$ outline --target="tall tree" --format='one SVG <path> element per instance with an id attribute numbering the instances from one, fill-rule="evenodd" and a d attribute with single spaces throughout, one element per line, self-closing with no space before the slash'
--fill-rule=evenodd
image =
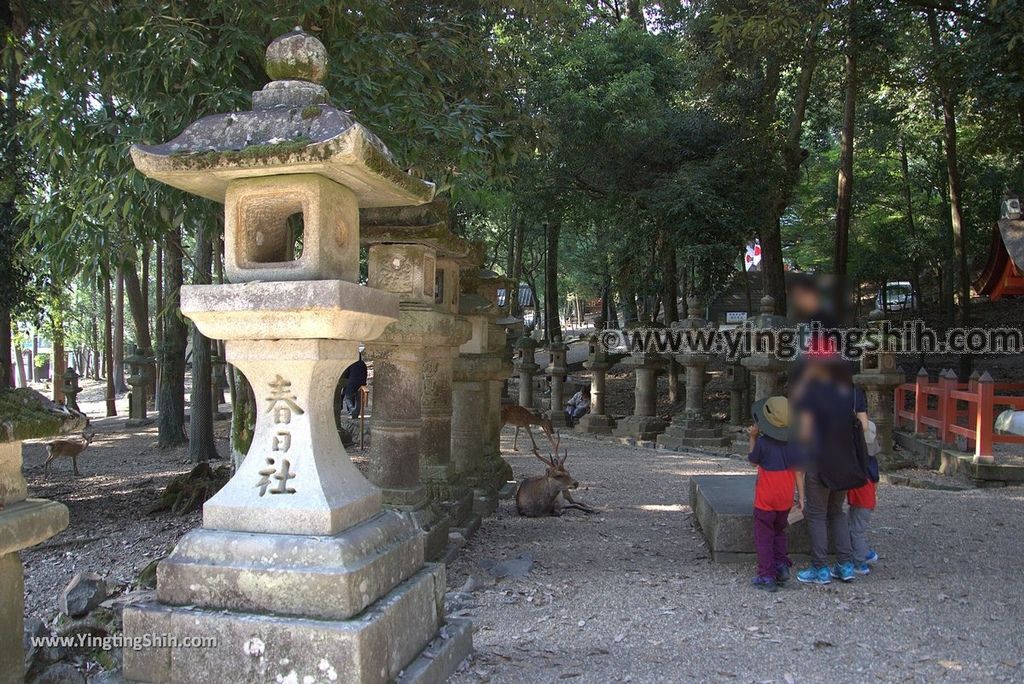
<path id="1" fill-rule="evenodd" d="M 854 178 L 853 173 L 855 137 L 856 109 L 858 82 L 857 62 L 859 45 L 857 30 L 857 0 L 847 0 L 847 32 L 844 53 L 845 72 L 843 118 L 842 122 L 837 190 L 835 248 L 833 263 L 833 272 L 837 278 L 839 286 L 843 287 L 847 272 L 848 253 Z M 845 307 L 845 297 L 840 297 L 836 302 Z"/>
<path id="2" fill-rule="evenodd" d="M 216 407 L 213 404 L 211 354 L 211 343 L 194 324 L 192 330 L 192 389 L 189 415 L 190 419 L 189 448 L 190 457 L 195 462 L 199 463 L 219 458 L 216 448 L 213 427 L 213 414 Z M 193 284 L 203 285 L 211 283 L 212 244 L 209 227 L 201 224 L 196 229 L 193 280 Z"/>
<path id="3" fill-rule="evenodd" d="M 180 289 L 183 283 L 183 257 L 180 225 L 176 225 L 166 233 L 164 241 L 164 308 L 157 314 L 163 330 L 163 338 L 159 353 L 159 371 L 160 377 L 159 398 L 158 443 L 161 448 L 180 446 L 186 442 L 184 402 L 185 378 L 185 361 L 187 326 L 180 313 Z"/>

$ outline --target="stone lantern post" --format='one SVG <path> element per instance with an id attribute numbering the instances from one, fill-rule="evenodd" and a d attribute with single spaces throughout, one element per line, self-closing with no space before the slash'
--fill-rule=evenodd
<path id="1" fill-rule="evenodd" d="M 665 365 L 664 357 L 652 352 L 638 352 L 633 354 L 623 362 L 627 365 L 633 367 L 636 376 L 634 414 L 621 420 L 613 432 L 614 436 L 646 440 L 652 440 L 665 430 L 666 424 L 656 413 L 657 374 Z"/>
<path id="2" fill-rule="evenodd" d="M 427 558 L 441 557 L 448 543 L 448 527 L 464 527 L 472 512 L 472 490 L 459 477 L 451 461 L 452 367 L 460 345 L 470 338 L 470 324 L 458 314 L 459 286 L 459 262 L 468 255 L 472 246 L 447 230 L 447 204 L 438 201 L 426 206 L 363 210 L 361 243 L 369 248 L 369 285 L 399 295 L 400 320 L 367 348 L 368 357 L 374 361 L 374 416 L 372 421 L 370 458 L 372 479 L 385 490 L 385 504 L 414 512 L 427 533 Z M 410 375 L 419 372 L 418 381 Z M 388 372 L 402 377 L 387 377 Z"/>
<path id="3" fill-rule="evenodd" d="M 698 350 L 689 349 L 676 355 L 676 360 L 685 370 L 686 384 L 684 409 L 674 416 L 672 423 L 664 434 L 658 436 L 657 443 L 661 446 L 672 448 L 724 446 L 730 442 L 730 438 L 723 436 L 722 426 L 711 423 L 705 409 L 704 402 L 706 369 L 712 358 L 711 354 Z M 691 297 L 687 301 L 688 317 L 677 326 L 678 329 L 694 331 L 709 327 L 709 322 L 703 318 L 704 309 L 697 298 Z"/>
<path id="4" fill-rule="evenodd" d="M 591 394 L 591 411 L 583 416 L 580 420 L 577 427 L 579 431 L 591 434 L 610 435 L 615 426 L 614 420 L 606 414 L 605 399 L 606 374 L 610 364 L 607 357 L 607 351 L 601 343 L 599 334 L 591 334 L 588 338 L 588 360 L 582 365 L 592 373 Z"/>
<path id="5" fill-rule="evenodd" d="M 514 370 L 519 376 L 519 406 L 534 410 L 534 396 L 533 377 L 540 370 L 540 366 L 535 362 L 536 342 L 532 337 L 524 336 L 516 344 L 518 355 L 514 365 Z"/>
<path id="6" fill-rule="evenodd" d="M 146 425 L 151 422 L 147 415 L 147 400 L 149 393 L 149 389 L 152 378 L 150 374 L 152 368 L 151 359 L 141 354 L 136 346 L 132 344 L 132 353 L 123 360 L 129 365 L 130 372 L 127 382 L 131 388 L 128 420 L 125 424 L 132 427 Z"/>
<path id="7" fill-rule="evenodd" d="M 881 345 L 878 351 L 862 354 L 860 361 L 860 372 L 854 376 L 854 383 L 863 389 L 867 400 L 869 417 L 876 424 L 878 440 L 881 450 L 877 455 L 880 468 L 888 470 L 906 466 L 906 461 L 894 452 L 894 389 L 905 381 L 904 373 L 896 365 L 896 355 L 886 344 L 884 333 L 886 323 L 883 312 L 876 309 L 868 315 L 868 325 L 878 332 Z"/>
<path id="8" fill-rule="evenodd" d="M 791 363 L 780 358 L 772 351 L 756 345 L 758 331 L 768 331 L 781 328 L 788 324 L 785 318 L 774 314 L 774 298 L 767 295 L 760 300 L 760 315 L 755 318 L 752 331 L 755 341 L 755 348 L 751 350 L 751 354 L 740 362 L 754 378 L 754 394 L 752 403 L 764 398 L 780 394 L 781 390 L 780 375 Z M 749 414 L 749 406 L 745 411 Z"/>
<path id="9" fill-rule="evenodd" d="M 372 342 L 400 317 L 397 295 L 359 285 L 359 207 L 413 205 L 431 201 L 434 186 L 402 173 L 381 141 L 343 110 L 333 107 L 321 82 L 327 71 L 326 51 L 319 41 L 298 29 L 273 41 L 267 51 L 267 72 L 274 80 L 252 96 L 254 110 L 204 117 L 167 144 L 132 148 L 135 167 L 151 178 L 225 204 L 225 271 L 232 284 L 184 286 L 180 307 L 206 337 L 225 341 L 225 358 L 248 378 L 255 394 L 258 417 L 250 450 L 230 481 L 204 505 L 202 527 L 187 533 L 157 569 L 157 601 L 128 606 L 123 615 L 125 638 L 165 637 L 150 649 L 124 649 L 124 675 L 131 680 L 154 682 L 378 682 L 443 680 L 471 648 L 468 624 L 452 621 L 443 629 L 444 566 L 424 563 L 424 536 L 411 515 L 382 508 L 382 491 L 363 477 L 347 457 L 335 427 L 332 396 L 343 369 L 357 358 L 359 341 Z M 419 372 L 406 375 L 384 371 L 383 377 L 414 386 L 419 400 Z M 186 648 L 197 637 L 213 637 L 215 647 Z"/>
<path id="10" fill-rule="evenodd" d="M 518 326 L 521 333 L 521 321 L 502 316 L 500 291 L 504 290 L 507 296 L 514 291 L 512 282 L 486 269 L 475 271 L 475 276 L 465 277 L 464 292 L 474 292 L 489 302 L 493 308 L 487 309 L 486 334 L 480 338 L 481 353 L 487 358 L 485 396 L 486 408 L 484 424 L 484 478 L 500 491 L 503 497 L 511 496 L 515 486 L 511 468 L 501 455 L 500 442 L 502 397 L 502 389 L 513 369 L 512 350 L 508 328 Z M 534 356 L 532 350 L 528 356 L 532 360 Z M 540 368 L 534 363 L 534 372 Z M 477 261 L 482 261 L 482 254 Z M 532 338 L 528 344 L 533 344 Z"/>
<path id="11" fill-rule="evenodd" d="M 747 408 L 753 404 L 749 399 L 749 382 L 748 371 L 742 364 L 742 359 L 735 359 L 728 362 L 726 368 L 726 379 L 730 394 L 730 423 L 735 426 L 741 426 L 749 423 L 750 416 L 746 415 L 748 413 Z"/>
<path id="12" fill-rule="evenodd" d="M 77 397 L 82 390 L 79 384 L 80 374 L 70 365 L 65 371 L 63 375 L 63 384 L 62 388 L 65 398 L 65 404 L 73 410 L 80 413 L 81 411 L 77 403 Z"/>
<path id="13" fill-rule="evenodd" d="M 555 429 L 568 427 L 567 418 L 565 412 L 564 384 L 567 376 L 567 346 L 560 336 L 553 339 L 549 346 L 550 361 L 546 373 L 549 378 L 551 391 L 550 396 L 550 408 L 549 415 L 552 425 Z"/>
<path id="14" fill-rule="evenodd" d="M 4 684 L 21 684 L 24 680 L 25 655 L 22 648 L 24 631 L 24 568 L 18 552 L 45 541 L 63 530 L 69 525 L 69 511 L 63 504 L 43 499 L 29 498 L 22 470 L 22 441 L 58 435 L 79 430 L 85 427 L 86 419 L 81 413 L 71 416 L 63 409 L 33 390 L 22 388 L 14 390 L 0 390 L 0 475 L 0 681 Z"/>

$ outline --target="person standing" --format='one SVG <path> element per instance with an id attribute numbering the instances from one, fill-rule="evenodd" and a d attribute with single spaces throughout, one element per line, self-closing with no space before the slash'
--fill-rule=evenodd
<path id="1" fill-rule="evenodd" d="M 343 408 L 353 420 L 359 417 L 361 406 L 360 389 L 367 384 L 368 368 L 362 357 L 362 352 L 359 352 L 359 358 L 344 371 L 343 376 L 346 380 L 343 393 Z"/>
<path id="2" fill-rule="evenodd" d="M 868 422 L 866 400 L 863 393 L 853 386 L 851 365 L 832 351 L 809 353 L 803 379 L 795 392 L 799 415 L 799 436 L 806 450 L 807 469 L 805 479 L 806 502 L 804 511 L 811 543 L 812 565 L 797 574 L 797 579 L 804 583 L 827 584 L 834 578 L 850 583 L 855 577 L 853 557 L 848 519 L 844 507 L 847 491 L 864 485 L 867 481 L 867 457 L 863 434 Z M 836 563 L 829 568 L 828 557 L 830 539 L 836 550 Z"/>

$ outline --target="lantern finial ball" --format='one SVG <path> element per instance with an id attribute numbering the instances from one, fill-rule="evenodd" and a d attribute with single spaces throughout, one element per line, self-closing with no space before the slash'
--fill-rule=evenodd
<path id="1" fill-rule="evenodd" d="M 304 32 L 300 27 L 296 27 L 293 31 L 278 37 L 268 45 L 265 57 L 265 68 L 269 77 L 274 80 L 300 80 L 320 84 L 327 75 L 327 51 L 323 44 L 315 37 Z"/>

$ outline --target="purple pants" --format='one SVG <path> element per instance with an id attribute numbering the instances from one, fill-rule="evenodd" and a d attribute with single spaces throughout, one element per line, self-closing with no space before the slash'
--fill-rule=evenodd
<path id="1" fill-rule="evenodd" d="M 788 523 L 789 511 L 770 511 L 754 508 L 754 539 L 758 562 L 757 567 L 757 573 L 759 577 L 774 578 L 777 570 L 780 566 L 790 567 L 791 562 L 788 556 L 786 530 Z"/>

